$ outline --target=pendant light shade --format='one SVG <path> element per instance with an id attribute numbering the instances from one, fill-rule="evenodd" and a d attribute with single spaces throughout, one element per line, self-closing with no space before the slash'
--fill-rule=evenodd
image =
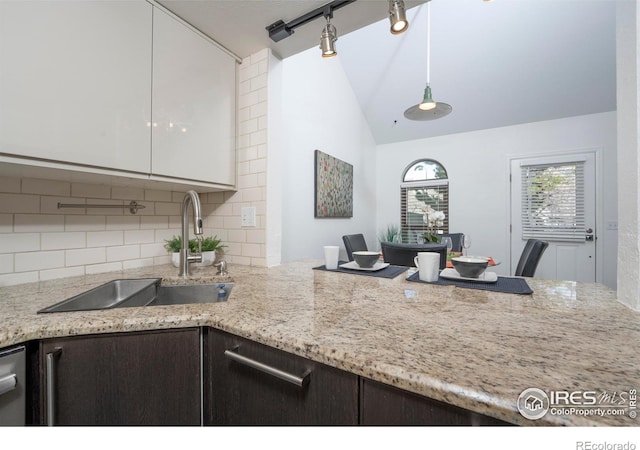
<path id="1" fill-rule="evenodd" d="M 402 33 L 408 29 L 409 24 L 406 18 L 405 6 L 403 0 L 389 0 L 389 17 L 391 25 L 390 26 L 390 32 L 393 34 L 398 34 Z"/>
<path id="2" fill-rule="evenodd" d="M 452 107 L 445 103 L 439 102 L 435 102 L 432 97 L 432 93 L 430 83 L 430 36 L 431 32 L 430 25 L 430 0 L 427 4 L 427 82 L 422 102 L 407 109 L 404 113 L 406 119 L 418 121 L 424 121 L 437 119 L 446 116 L 452 111 Z"/>
<path id="3" fill-rule="evenodd" d="M 337 40 L 337 32 L 335 26 L 332 25 L 328 16 L 326 17 L 327 23 L 323 29 L 321 36 L 320 43 L 320 48 L 322 52 L 322 57 L 325 58 L 336 56 L 337 52 L 335 48 L 335 43 Z"/>

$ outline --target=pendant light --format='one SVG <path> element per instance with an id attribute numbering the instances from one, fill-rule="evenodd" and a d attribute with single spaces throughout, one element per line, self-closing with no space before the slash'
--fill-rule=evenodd
<path id="1" fill-rule="evenodd" d="M 432 97 L 432 93 L 430 85 L 430 40 L 431 35 L 430 14 L 430 0 L 427 4 L 427 81 L 423 99 L 420 103 L 409 108 L 404 112 L 404 116 L 410 120 L 424 121 L 437 119 L 446 116 L 452 111 L 452 107 L 448 104 L 440 102 L 435 102 Z"/>

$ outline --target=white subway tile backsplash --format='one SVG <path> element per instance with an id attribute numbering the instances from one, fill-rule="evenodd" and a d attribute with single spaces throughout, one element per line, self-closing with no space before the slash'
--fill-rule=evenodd
<path id="1" fill-rule="evenodd" d="M 27 194 L 35 194 L 59 196 L 69 196 L 71 191 L 70 183 L 62 181 L 52 180 L 32 179 L 26 178 L 22 180 L 22 185 L 21 192 Z"/>
<path id="2" fill-rule="evenodd" d="M 75 267 L 69 267 L 53 269 L 43 270 L 39 271 L 39 280 L 44 281 L 54 279 L 84 275 L 85 271 L 83 266 L 77 266 Z"/>
<path id="3" fill-rule="evenodd" d="M 267 143 L 267 134 L 266 130 L 259 130 L 259 131 L 252 133 L 250 137 L 250 143 L 253 147 L 254 146 Z"/>
<path id="4" fill-rule="evenodd" d="M 64 266 L 65 256 L 64 251 L 42 251 L 38 252 L 28 252 L 15 254 L 15 265 L 14 270 L 17 272 L 26 272 L 30 271 L 56 268 Z"/>
<path id="5" fill-rule="evenodd" d="M 9 286 L 21 284 L 26 283 L 37 282 L 39 279 L 39 272 L 33 271 L 34 272 L 12 273 L 8 274 L 0 275 L 0 286 Z"/>
<path id="6" fill-rule="evenodd" d="M 13 214 L 0 214 L 0 233 L 9 233 L 13 231 Z"/>
<path id="7" fill-rule="evenodd" d="M 140 217 L 140 229 L 159 229 L 168 228 L 169 224 L 169 220 L 168 216 L 157 216 L 146 217 Z"/>
<path id="8" fill-rule="evenodd" d="M 82 265 L 84 266 L 93 264 L 106 262 L 106 250 L 102 247 L 98 248 L 93 248 L 70 250 L 66 250 L 66 266 L 78 266 Z"/>
<path id="9" fill-rule="evenodd" d="M 124 233 L 124 244 L 127 245 L 132 244 L 153 243 L 155 239 L 155 232 L 151 229 L 146 230 L 126 230 Z"/>
<path id="10" fill-rule="evenodd" d="M 51 233 L 41 233 L 41 250 L 56 250 L 80 248 L 86 247 L 86 232 L 55 232 Z"/>
<path id="11" fill-rule="evenodd" d="M 40 213 L 40 197 L 36 195 L 18 194 L 6 193 L 0 193 L 0 213 Z"/>
<path id="12" fill-rule="evenodd" d="M 256 76 L 250 79 L 251 86 L 250 90 L 253 91 L 267 87 L 268 79 L 267 74 L 263 72 Z"/>
<path id="13" fill-rule="evenodd" d="M 87 247 L 101 247 L 118 246 L 124 244 L 124 232 L 121 230 L 116 230 L 110 231 L 87 232 L 86 237 Z"/>
<path id="14" fill-rule="evenodd" d="M 86 265 L 85 270 L 86 274 L 95 274 L 116 271 L 122 271 L 122 262 L 111 262 L 109 263 L 90 265 Z"/>
<path id="15" fill-rule="evenodd" d="M 71 188 L 71 196 L 74 197 L 97 198 L 103 199 L 107 199 L 111 198 L 111 190 L 110 186 L 94 184 L 76 183 L 72 183 Z"/>
<path id="16" fill-rule="evenodd" d="M 164 240 L 161 244 L 157 242 L 152 244 L 140 244 L 140 258 L 148 258 L 157 257 L 168 256 L 167 250 L 164 247 Z"/>
<path id="17" fill-rule="evenodd" d="M 155 210 L 157 215 L 176 215 L 174 216 L 180 215 L 180 203 L 156 202 L 155 206 Z"/>
<path id="18" fill-rule="evenodd" d="M 35 214 L 15 214 L 14 219 L 14 232 L 48 232 L 63 231 L 65 227 L 64 220 L 64 216 Z"/>
<path id="19" fill-rule="evenodd" d="M 8 177 L 2 176 L 4 177 L 0 177 L 0 192 L 5 193 L 19 193 L 21 190 L 21 179 L 16 177 Z"/>
<path id="20" fill-rule="evenodd" d="M 128 187 L 119 187 L 113 186 L 111 189 L 111 199 L 119 199 L 126 200 L 125 204 L 131 201 L 136 201 L 140 204 L 140 201 L 145 199 L 145 194 L 144 189 L 140 188 Z"/>
<path id="21" fill-rule="evenodd" d="M 65 216 L 65 231 L 98 231 L 106 229 L 106 217 L 102 216 Z"/>
<path id="22" fill-rule="evenodd" d="M 0 254 L 0 274 L 10 273 L 14 271 L 14 255 L 12 254 Z"/>
<path id="23" fill-rule="evenodd" d="M 152 266 L 156 264 L 154 258 L 145 258 L 143 259 L 138 259 L 122 261 L 122 265 L 124 270 L 134 269 L 143 267 L 147 267 Z"/>
<path id="24" fill-rule="evenodd" d="M 106 249 L 108 262 L 121 261 L 127 260 L 136 259 L 140 257 L 140 249 L 139 245 L 124 245 L 126 246 L 107 247 Z"/>
<path id="25" fill-rule="evenodd" d="M 152 201 L 171 202 L 172 200 L 172 192 L 170 191 L 148 190 L 145 189 L 144 200 L 148 201 Z"/>
<path id="26" fill-rule="evenodd" d="M 23 252 L 36 251 L 40 250 L 40 234 L 36 233 L 4 233 L 0 235 L 0 254 L 11 253 L 19 253 Z"/>
<path id="27" fill-rule="evenodd" d="M 130 215 L 128 216 L 110 216 L 106 218 L 106 226 L 107 230 L 127 230 L 140 229 L 140 216 L 134 216 Z"/>

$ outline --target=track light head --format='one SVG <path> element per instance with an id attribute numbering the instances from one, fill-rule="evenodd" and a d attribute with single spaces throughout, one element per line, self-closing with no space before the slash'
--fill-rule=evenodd
<path id="1" fill-rule="evenodd" d="M 325 58 L 337 56 L 337 52 L 335 48 L 335 43 L 337 40 L 337 32 L 335 27 L 330 22 L 329 16 L 326 16 L 327 23 L 323 29 L 321 36 L 320 43 L 320 48 L 322 51 L 322 57 Z"/>
<path id="2" fill-rule="evenodd" d="M 408 29 L 409 23 L 406 17 L 405 7 L 403 0 L 389 0 L 389 11 L 390 27 L 390 31 L 393 35 L 402 33 Z"/>

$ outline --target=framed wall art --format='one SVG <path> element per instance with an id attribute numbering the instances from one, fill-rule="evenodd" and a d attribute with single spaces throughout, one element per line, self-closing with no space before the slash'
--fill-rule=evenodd
<path id="1" fill-rule="evenodd" d="M 353 216 L 353 166 L 332 156 L 315 149 L 315 218 L 349 218 Z"/>

